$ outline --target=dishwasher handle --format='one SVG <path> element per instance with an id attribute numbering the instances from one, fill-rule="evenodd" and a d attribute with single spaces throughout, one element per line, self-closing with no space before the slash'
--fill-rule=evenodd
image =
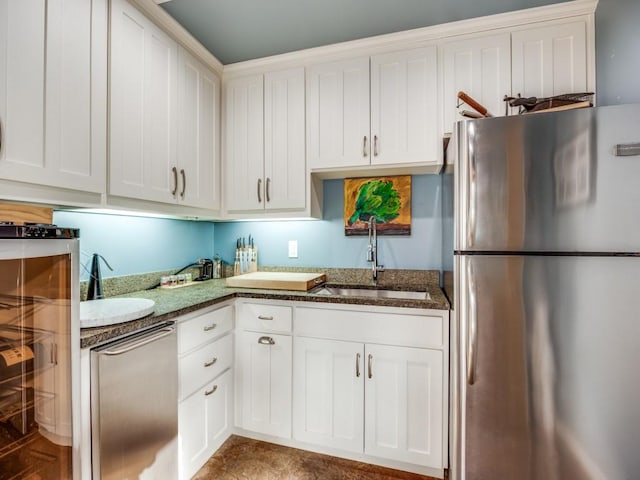
<path id="1" fill-rule="evenodd" d="M 125 343 L 123 346 L 104 350 L 99 353 L 112 356 L 120 355 L 131 351 L 153 342 L 159 339 L 167 336 L 171 334 L 175 331 L 175 326 L 168 326 L 152 332 L 152 333 L 142 336 L 137 339 Z"/>

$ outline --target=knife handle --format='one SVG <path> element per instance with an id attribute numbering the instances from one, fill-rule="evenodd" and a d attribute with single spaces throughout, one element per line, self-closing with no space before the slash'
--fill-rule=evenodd
<path id="1" fill-rule="evenodd" d="M 261 203 L 262 201 L 261 192 L 261 188 L 262 180 L 260 177 L 257 181 L 257 192 L 258 202 Z"/>

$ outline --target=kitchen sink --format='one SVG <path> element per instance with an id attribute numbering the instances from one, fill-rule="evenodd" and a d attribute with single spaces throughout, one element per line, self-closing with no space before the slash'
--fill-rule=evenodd
<path id="1" fill-rule="evenodd" d="M 322 295 L 330 295 L 354 297 L 384 298 L 399 299 L 426 300 L 430 299 L 429 293 L 425 291 L 409 291 L 393 290 L 379 289 L 357 288 L 335 287 L 322 287 L 314 291 L 311 291 L 310 293 Z"/>

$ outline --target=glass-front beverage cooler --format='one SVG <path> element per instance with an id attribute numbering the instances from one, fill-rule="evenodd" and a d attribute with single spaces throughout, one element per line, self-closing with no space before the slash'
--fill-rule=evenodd
<path id="1" fill-rule="evenodd" d="M 49 225 L 33 225 L 19 226 L 0 224 L 0 480 L 17 479 L 73 479 L 79 477 L 78 454 L 79 422 L 74 422 L 78 408 L 79 329 L 78 310 L 79 300 L 78 273 L 78 231 Z"/>

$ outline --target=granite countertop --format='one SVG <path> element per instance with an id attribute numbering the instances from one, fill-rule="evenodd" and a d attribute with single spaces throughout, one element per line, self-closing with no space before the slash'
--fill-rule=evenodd
<path id="1" fill-rule="evenodd" d="M 182 315 L 234 298 L 248 298 L 290 301 L 310 301 L 314 302 L 430 309 L 449 310 L 449 302 L 438 285 L 430 283 L 420 289 L 429 291 L 429 300 L 351 297 L 296 291 L 231 288 L 227 287 L 225 279 L 215 279 L 176 289 L 163 289 L 145 290 L 118 295 L 119 298 L 145 298 L 155 301 L 155 309 L 153 314 L 140 319 L 114 325 L 102 327 L 86 328 L 81 330 L 81 348 L 89 348 L 105 342 L 170 320 Z M 381 285 L 377 288 L 401 290 L 417 290 L 415 285 L 396 285 Z M 362 286 L 355 284 L 340 283 L 340 286 Z M 326 286 L 336 286 L 336 282 L 326 283 Z"/>

